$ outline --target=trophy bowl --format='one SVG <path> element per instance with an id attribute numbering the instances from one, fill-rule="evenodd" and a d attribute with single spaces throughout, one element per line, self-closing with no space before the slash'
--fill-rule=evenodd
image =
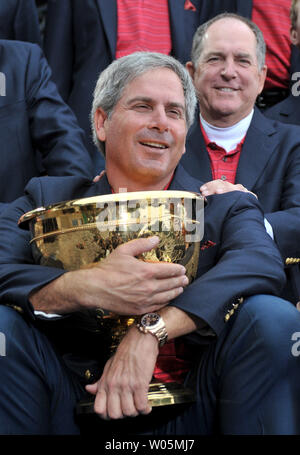
<path id="1" fill-rule="evenodd" d="M 203 233 L 203 214 L 204 200 L 202 196 L 196 193 L 184 191 L 147 191 L 121 193 L 77 199 L 62 202 L 39 208 L 26 213 L 19 219 L 19 226 L 30 231 L 32 252 L 35 263 L 45 266 L 60 268 L 69 271 L 94 266 L 108 256 L 118 245 L 137 238 L 157 235 L 160 240 L 157 247 L 139 256 L 139 260 L 155 262 L 162 261 L 183 264 L 190 283 L 196 278 L 201 240 Z M 109 347 L 109 351 L 113 353 L 128 328 L 135 320 L 135 316 L 120 316 L 100 308 L 94 311 L 97 315 L 97 330 L 104 330 Z M 153 406 L 191 401 L 191 397 L 186 391 L 180 392 L 178 397 L 174 385 L 151 384 L 148 397 Z"/>

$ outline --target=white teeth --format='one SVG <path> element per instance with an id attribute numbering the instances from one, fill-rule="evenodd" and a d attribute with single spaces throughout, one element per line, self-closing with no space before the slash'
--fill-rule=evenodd
<path id="1" fill-rule="evenodd" d="M 166 146 L 165 145 L 152 142 L 140 142 L 144 145 L 157 148 L 162 149 L 164 149 L 168 147 Z"/>
<path id="2" fill-rule="evenodd" d="M 218 89 L 221 91 L 230 92 L 234 91 L 234 89 L 227 87 L 223 87 Z"/>

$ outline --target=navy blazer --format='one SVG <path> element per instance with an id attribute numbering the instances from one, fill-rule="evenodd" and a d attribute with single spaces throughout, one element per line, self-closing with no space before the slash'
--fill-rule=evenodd
<path id="1" fill-rule="evenodd" d="M 40 31 L 37 8 L 34 0 L 6 0 L 1 2 L 0 3 L 0 39 L 6 39 L 24 41 L 35 43 L 41 46 L 42 42 Z"/>
<path id="2" fill-rule="evenodd" d="M 235 192 L 234 193 L 208 197 L 204 215 L 204 233 L 203 242 L 212 241 L 215 246 L 201 250 L 198 271 L 198 279 L 189 285 L 183 294 L 174 300 L 172 304 L 205 320 L 217 335 L 223 330 L 233 311 L 232 304 L 235 298 L 260 293 L 279 294 L 285 281 L 281 256 L 270 236 L 266 233 L 261 208 L 255 197 L 247 193 Z M 71 199 L 111 193 L 110 187 L 105 175 L 99 182 L 93 183 L 80 177 L 46 177 L 32 179 L 27 188 L 27 195 L 12 203 L 0 216 L 0 302 L 20 306 L 31 319 L 33 315 L 28 299 L 30 293 L 65 273 L 63 270 L 34 264 L 29 243 L 31 235 L 17 226 L 17 221 L 22 214 L 36 207 Z M 192 178 L 179 166 L 175 173 L 170 189 L 197 191 L 200 183 Z"/>
<path id="3" fill-rule="evenodd" d="M 77 123 L 76 118 L 59 94 L 55 85 L 51 79 L 51 72 L 46 60 L 39 46 L 34 44 L 10 40 L 0 40 L 0 121 L 1 157 L 0 203 L 10 202 L 22 195 L 26 185 L 31 178 L 45 172 L 49 175 L 81 175 L 91 178 L 95 172 L 92 162 L 84 146 L 83 133 Z"/>
<path id="4" fill-rule="evenodd" d="M 243 185 L 249 190 L 256 194 L 265 213 L 265 216 L 272 226 L 276 242 L 284 259 L 288 257 L 300 257 L 300 140 L 299 127 L 292 125 L 285 125 L 267 118 L 256 108 L 243 146 L 237 170 L 235 182 Z M 212 175 L 210 162 L 201 130 L 198 116 L 188 134 L 186 152 L 180 162 L 191 175 L 205 182 L 212 180 Z"/>
<path id="5" fill-rule="evenodd" d="M 117 5 L 116 0 L 48 0 L 48 4 L 44 45 L 45 53 L 53 72 L 53 77 L 63 98 L 70 106 L 76 114 L 79 124 L 86 133 L 87 145 L 92 156 L 95 148 L 92 139 L 89 117 L 91 109 L 93 92 L 100 72 L 108 66 L 115 58 L 117 42 Z M 214 16 L 218 12 L 224 11 L 223 0 L 208 1 L 198 0 L 192 0 L 197 11 L 185 10 L 184 6 L 185 0 L 168 0 L 172 43 L 172 55 L 183 63 L 190 59 L 190 51 L 194 32 L 199 24 Z M 99 170 L 104 167 L 104 160 L 97 154 L 95 163 Z"/>
<path id="6" fill-rule="evenodd" d="M 300 125 L 300 100 L 299 95 L 295 96 L 291 93 L 287 98 L 264 111 L 264 115 L 269 118 L 282 122 L 296 125 Z"/>

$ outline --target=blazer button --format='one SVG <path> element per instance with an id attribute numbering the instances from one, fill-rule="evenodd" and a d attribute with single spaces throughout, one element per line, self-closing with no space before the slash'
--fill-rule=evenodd
<path id="1" fill-rule="evenodd" d="M 86 380 L 90 380 L 92 375 L 89 369 L 88 368 L 85 372 L 85 376 Z"/>

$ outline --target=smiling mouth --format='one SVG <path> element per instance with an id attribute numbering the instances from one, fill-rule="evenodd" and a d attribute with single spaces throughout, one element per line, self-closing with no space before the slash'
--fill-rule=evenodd
<path id="1" fill-rule="evenodd" d="M 149 141 L 140 141 L 140 144 L 147 147 L 151 148 L 160 149 L 167 149 L 168 147 L 167 145 L 160 143 Z"/>
<path id="2" fill-rule="evenodd" d="M 227 87 L 217 87 L 216 89 L 219 91 L 227 93 L 235 92 L 238 89 Z"/>

